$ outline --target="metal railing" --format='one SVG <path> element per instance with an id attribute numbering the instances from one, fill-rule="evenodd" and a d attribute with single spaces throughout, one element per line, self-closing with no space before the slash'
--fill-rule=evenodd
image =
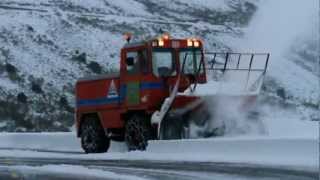
<path id="1" fill-rule="evenodd" d="M 221 53 L 209 52 L 204 54 L 206 55 L 204 56 L 213 56 L 211 59 L 206 61 L 207 64 L 206 69 L 209 70 L 220 70 L 225 71 L 229 70 L 240 71 L 261 71 L 265 73 L 267 69 L 269 61 L 270 55 L 269 53 Z M 260 62 L 263 61 L 265 62 L 262 62 L 264 66 L 259 68 L 254 68 L 252 67 L 253 63 L 257 60 L 257 57 L 263 57 L 261 58 L 263 59 L 259 58 Z M 243 57 L 249 57 L 250 59 L 248 65 L 248 67 L 246 68 L 241 67 L 241 62 L 243 59 Z M 237 61 L 235 62 L 236 66 L 232 68 L 229 68 L 228 64 L 231 63 L 231 60 L 235 60 Z M 217 65 L 222 65 L 222 67 L 217 67 Z M 232 56 L 237 58 L 236 59 L 232 59 Z M 223 60 L 223 62 L 219 61 L 218 60 L 218 59 Z"/>
<path id="2" fill-rule="evenodd" d="M 204 54 L 204 65 L 202 61 L 197 65 L 197 69 L 195 69 L 195 82 L 192 88 L 190 83 L 190 89 L 192 93 L 195 90 L 198 84 L 197 79 L 200 73 L 202 67 L 204 67 L 207 72 L 219 73 L 222 77 L 227 71 L 244 72 L 248 72 L 245 75 L 245 81 L 243 84 L 245 90 L 248 90 L 249 81 L 252 74 L 250 73 L 258 73 L 259 75 L 251 85 L 249 90 L 251 89 L 255 89 L 260 86 L 261 86 L 265 76 L 267 70 L 270 57 L 270 53 L 224 53 L 208 52 Z M 181 73 L 184 74 L 186 62 L 187 57 L 193 53 L 186 53 L 184 57 L 182 62 Z"/>
<path id="3" fill-rule="evenodd" d="M 248 91 L 248 85 L 251 74 L 251 73 L 256 72 L 261 73 L 254 83 L 253 82 L 252 86 L 257 86 L 260 82 L 260 85 L 262 85 L 268 66 L 270 55 L 269 53 L 224 53 L 208 52 L 206 53 L 205 54 L 205 58 L 206 70 L 210 72 L 210 71 L 216 73 L 222 73 L 222 75 L 229 71 L 247 72 L 245 86 L 244 84 L 244 89 Z"/>

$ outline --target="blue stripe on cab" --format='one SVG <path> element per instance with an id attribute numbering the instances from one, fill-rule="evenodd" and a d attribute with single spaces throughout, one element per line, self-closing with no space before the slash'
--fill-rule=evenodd
<path id="1" fill-rule="evenodd" d="M 77 102 L 77 106 L 93 106 L 110 104 L 117 103 L 124 101 L 125 99 L 127 88 L 125 84 L 120 86 L 120 96 L 118 97 L 106 97 L 94 99 L 86 99 L 78 100 Z M 164 87 L 163 84 L 164 83 L 147 82 L 145 83 L 141 83 L 140 86 L 140 90 L 141 90 L 160 89 Z"/>
<path id="2" fill-rule="evenodd" d="M 119 97 L 113 97 L 111 98 L 106 97 L 102 98 L 94 99 L 90 99 L 78 100 L 77 102 L 77 106 L 88 106 L 103 105 L 113 103 L 115 103 L 119 102 Z"/>
<path id="3" fill-rule="evenodd" d="M 140 85 L 140 89 L 143 90 L 155 89 L 159 89 L 163 88 L 163 84 L 161 83 L 147 82 L 149 83 L 141 83 Z"/>

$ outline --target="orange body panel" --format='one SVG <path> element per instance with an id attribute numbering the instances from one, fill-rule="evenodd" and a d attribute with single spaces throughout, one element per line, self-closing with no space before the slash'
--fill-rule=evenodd
<path id="1" fill-rule="evenodd" d="M 105 129 L 110 128 L 123 128 L 124 126 L 125 119 L 123 119 L 125 114 L 130 111 L 143 111 L 150 114 L 157 110 L 159 110 L 164 99 L 169 96 L 170 92 L 174 85 L 181 70 L 180 71 L 179 48 L 189 48 L 187 45 L 187 40 L 164 40 L 164 46 L 161 48 L 169 48 L 173 54 L 173 62 L 175 65 L 176 75 L 166 78 L 158 77 L 152 73 L 152 58 L 153 40 L 135 45 L 136 44 L 130 44 L 126 46 L 121 50 L 120 58 L 120 71 L 118 75 L 108 75 L 84 79 L 78 81 L 76 85 L 76 119 L 77 129 L 79 129 L 80 122 L 83 115 L 90 113 L 96 113 L 100 116 L 101 123 Z M 145 51 L 147 60 L 144 66 L 146 67 L 145 72 L 140 72 L 136 74 L 129 74 L 127 71 L 127 54 L 131 52 L 136 52 L 139 51 Z M 183 92 L 191 83 L 186 76 L 182 76 L 179 86 L 179 91 Z M 180 97 L 179 100 L 175 101 L 173 108 L 176 108 L 184 105 L 194 99 Z M 206 79 L 205 68 L 204 72 L 197 77 L 198 83 L 205 83 Z M 203 54 L 202 45 L 200 41 L 200 45 L 199 48 Z M 135 91 L 136 91 L 133 96 L 131 91 Z"/>

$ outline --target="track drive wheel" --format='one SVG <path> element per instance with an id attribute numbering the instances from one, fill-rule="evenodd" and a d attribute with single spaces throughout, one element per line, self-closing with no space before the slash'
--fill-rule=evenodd
<path id="1" fill-rule="evenodd" d="M 146 150 L 146 148 L 148 144 L 148 140 L 152 139 L 152 129 L 150 124 L 146 116 L 142 115 L 135 114 L 130 117 L 127 121 L 125 125 L 125 141 L 130 152 L 131 151 L 138 150 L 142 151 Z"/>
<path id="2" fill-rule="evenodd" d="M 109 149 L 110 143 L 110 139 L 106 136 L 104 131 L 98 119 L 94 116 L 87 116 L 89 117 L 85 118 L 81 126 L 81 143 L 83 150 L 87 153 L 101 153 L 105 152 Z"/>

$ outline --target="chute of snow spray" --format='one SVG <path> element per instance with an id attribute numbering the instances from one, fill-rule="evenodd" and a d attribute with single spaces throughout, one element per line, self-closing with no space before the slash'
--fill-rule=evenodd
<path id="1" fill-rule="evenodd" d="M 202 137 L 238 134 L 255 133 L 263 133 L 264 129 L 261 121 L 259 121 L 257 114 L 253 111 L 256 100 L 260 92 L 266 72 L 270 54 L 236 53 L 206 53 L 206 58 L 209 83 L 204 86 L 197 87 L 196 95 L 202 95 L 207 103 L 208 109 L 211 115 L 209 121 L 201 128 L 195 124 L 197 123 L 191 124 L 191 137 Z"/>

